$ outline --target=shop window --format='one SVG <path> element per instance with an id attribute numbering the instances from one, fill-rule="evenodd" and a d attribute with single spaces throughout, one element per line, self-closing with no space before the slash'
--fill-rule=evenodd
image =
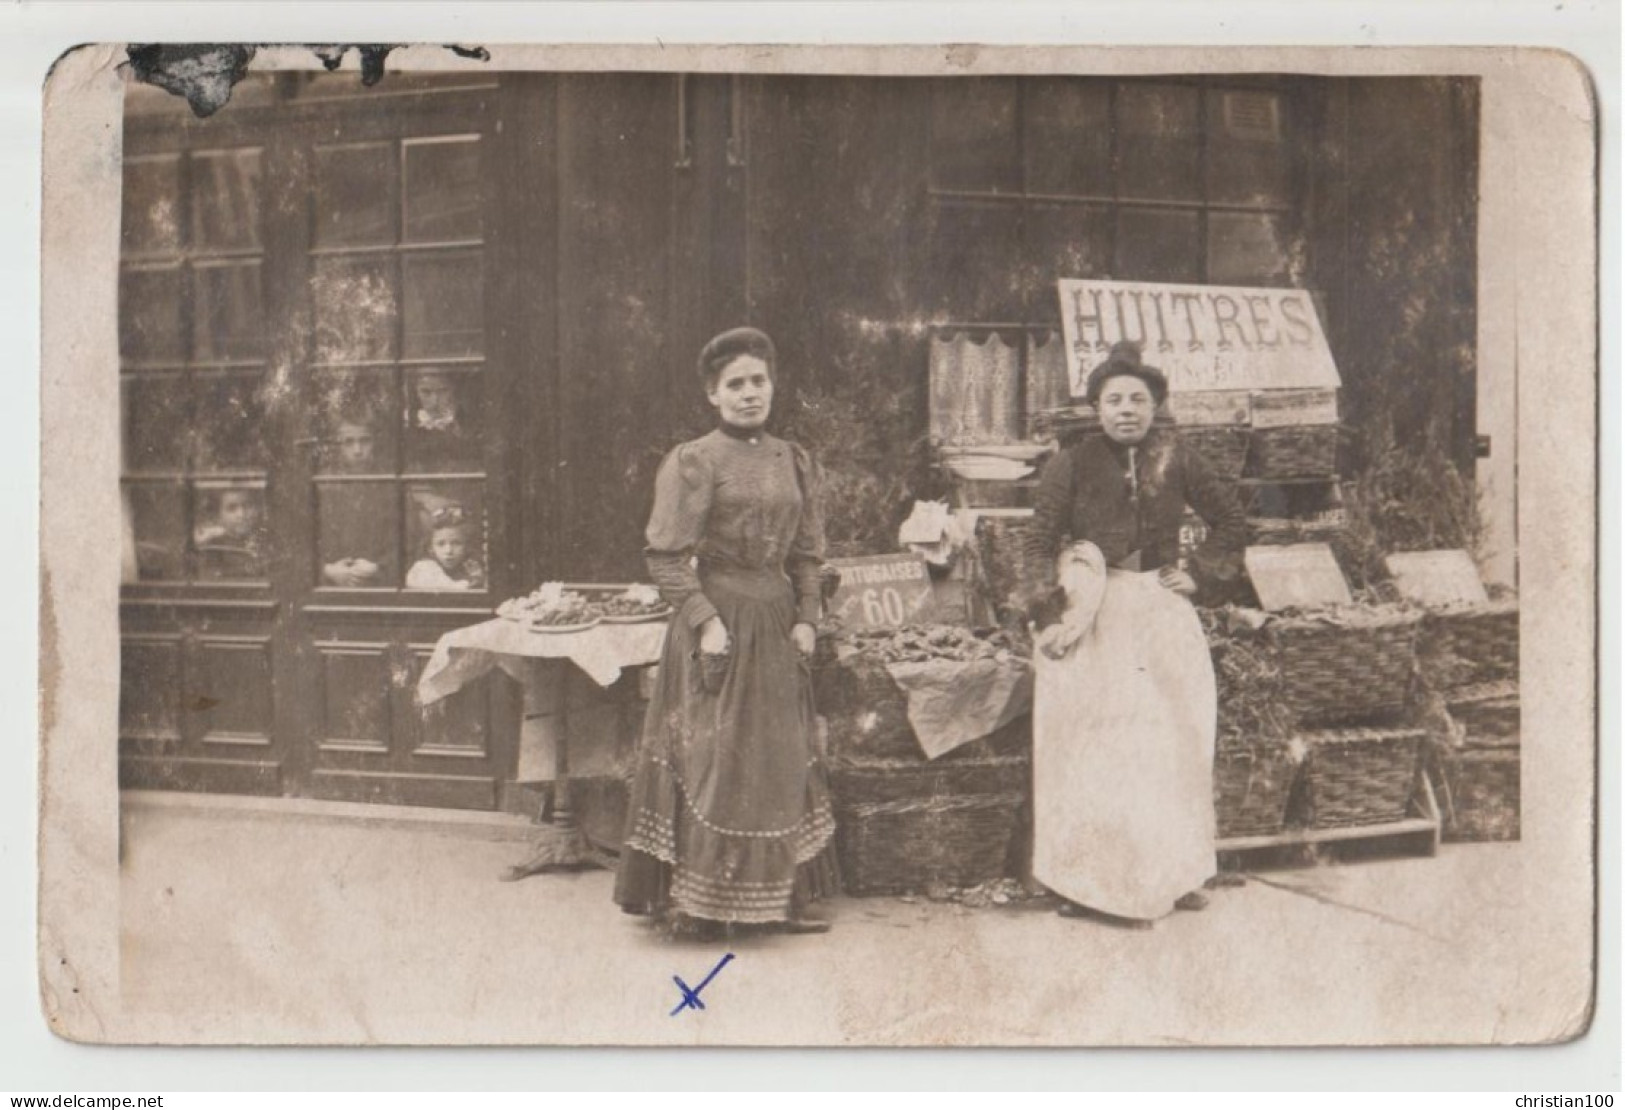
<path id="1" fill-rule="evenodd" d="M 268 351 L 262 284 L 261 148 L 252 147 L 133 157 L 125 163 L 120 292 L 120 345 L 126 535 L 127 577 L 146 582 L 264 582 L 267 576 L 267 471 L 265 386 Z"/>
<path id="2" fill-rule="evenodd" d="M 449 135 L 327 147 L 318 152 L 318 182 L 311 201 L 313 236 L 309 293 L 314 330 L 309 395 L 317 438 L 312 495 L 315 585 L 328 589 L 442 592 L 487 590 L 488 543 L 485 504 L 485 325 L 482 183 L 479 136 Z"/>
<path id="3" fill-rule="evenodd" d="M 1042 328 L 1059 324 L 1054 282 L 1063 277 L 1227 284 L 1290 285 L 1302 271 L 1293 165 L 1287 153 L 1292 122 L 1286 84 L 1264 80 L 1048 78 L 940 80 L 933 83 L 930 188 L 933 216 L 931 227 L 937 311 L 947 322 Z"/>

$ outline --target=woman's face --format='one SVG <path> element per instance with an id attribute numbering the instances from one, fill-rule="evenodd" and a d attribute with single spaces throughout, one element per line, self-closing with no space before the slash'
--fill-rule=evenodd
<path id="1" fill-rule="evenodd" d="M 1150 388 L 1138 376 L 1120 375 L 1107 380 L 1102 387 L 1097 406 L 1103 428 L 1108 437 L 1119 444 L 1134 445 L 1142 441 L 1150 429 L 1156 405 Z"/>
<path id="2" fill-rule="evenodd" d="M 749 429 L 762 427 L 768 419 L 773 395 L 773 382 L 765 361 L 753 355 L 743 355 L 736 358 L 721 371 L 707 393 L 709 402 L 717 409 L 722 420 L 729 425 Z"/>

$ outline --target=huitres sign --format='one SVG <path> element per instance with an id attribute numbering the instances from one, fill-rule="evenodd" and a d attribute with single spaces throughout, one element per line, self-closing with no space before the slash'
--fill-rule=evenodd
<path id="1" fill-rule="evenodd" d="M 1082 398 L 1089 372 L 1104 359 L 1114 343 L 1126 339 L 1140 343 L 1144 361 L 1161 369 L 1168 377 L 1171 392 L 1335 389 L 1341 383 L 1310 294 L 1298 289 L 1231 287 L 1061 279 L 1058 284 L 1071 394 Z"/>

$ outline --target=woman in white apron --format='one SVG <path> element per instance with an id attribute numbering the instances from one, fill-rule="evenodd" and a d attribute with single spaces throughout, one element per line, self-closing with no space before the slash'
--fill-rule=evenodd
<path id="1" fill-rule="evenodd" d="M 1034 876 L 1065 900 L 1061 913 L 1145 926 L 1173 910 L 1205 907 L 1200 888 L 1215 872 L 1212 772 L 1216 711 L 1214 675 L 1204 635 L 1190 599 L 1201 581 L 1235 577 L 1246 538 L 1245 515 L 1232 489 L 1197 455 L 1152 420 L 1168 391 L 1162 372 L 1141 363 L 1134 345 L 1120 343 L 1089 378 L 1086 397 L 1101 413 L 1102 430 L 1061 450 L 1045 469 L 1036 498 L 1027 562 L 1045 575 L 1031 586 L 1037 630 L 1034 736 Z M 1204 519 L 1210 533 L 1186 572 L 1179 567 L 1179 527 L 1187 506 Z"/>

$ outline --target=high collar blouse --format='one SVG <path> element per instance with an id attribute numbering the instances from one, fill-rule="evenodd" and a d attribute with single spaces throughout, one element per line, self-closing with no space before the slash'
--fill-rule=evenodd
<path id="1" fill-rule="evenodd" d="M 702 591 L 705 570 L 759 571 L 787 575 L 794 590 L 798 620 L 816 622 L 820 613 L 820 572 L 824 551 L 824 534 L 818 506 L 816 468 L 805 449 L 765 433 L 752 437 L 731 436 L 720 429 L 677 447 L 664 459 L 656 479 L 655 502 L 646 533 L 646 561 L 655 584 L 684 621 L 696 628 L 716 613 Z"/>

